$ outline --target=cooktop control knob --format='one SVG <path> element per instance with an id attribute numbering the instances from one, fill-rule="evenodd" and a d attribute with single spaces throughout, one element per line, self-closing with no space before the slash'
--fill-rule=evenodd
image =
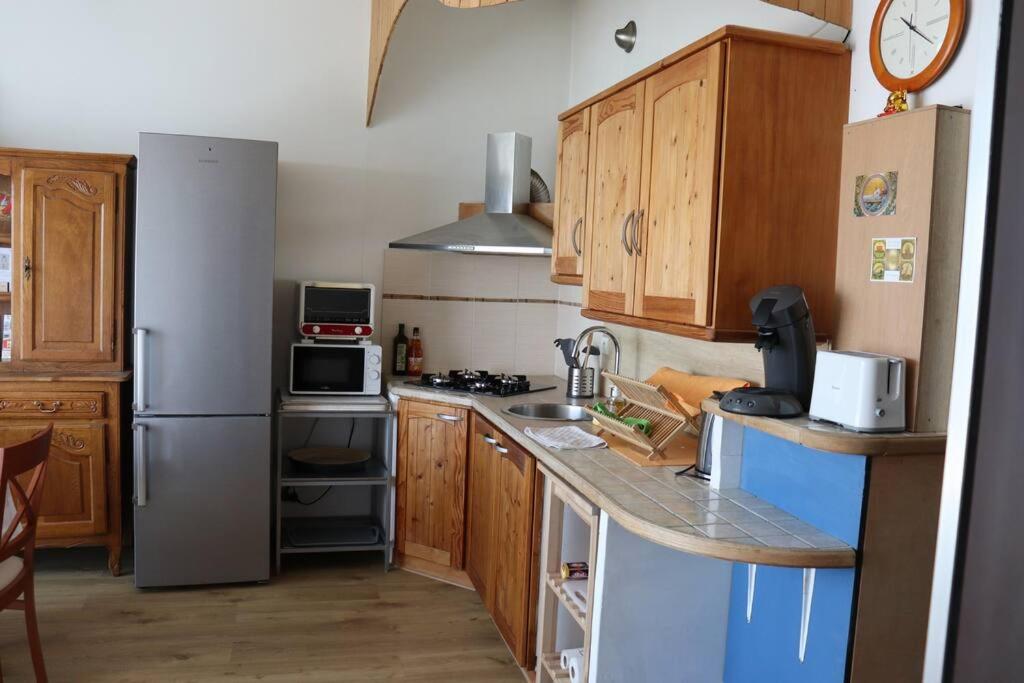
<path id="1" fill-rule="evenodd" d="M 358 335 L 362 334 L 363 330 L 363 328 L 359 326 L 354 327 L 354 332 L 357 336 Z"/>
<path id="2" fill-rule="evenodd" d="M 314 325 L 312 329 L 312 330 L 314 334 L 318 334 L 320 333 L 321 329 L 319 325 Z"/>

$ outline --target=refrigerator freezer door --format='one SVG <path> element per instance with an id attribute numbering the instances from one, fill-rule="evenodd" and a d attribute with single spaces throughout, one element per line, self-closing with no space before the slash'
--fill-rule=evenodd
<path id="1" fill-rule="evenodd" d="M 277 162 L 277 143 L 141 133 L 136 236 L 134 320 L 137 330 L 145 330 L 145 344 L 136 344 L 135 366 L 145 376 L 142 413 L 160 415 L 250 415 L 271 413 L 271 349 Z"/>
<path id="2" fill-rule="evenodd" d="M 269 580 L 270 556 L 270 417 L 216 417 L 162 418 L 137 419 L 135 423 L 135 504 L 134 509 L 135 583 L 138 588 L 259 581 Z"/>

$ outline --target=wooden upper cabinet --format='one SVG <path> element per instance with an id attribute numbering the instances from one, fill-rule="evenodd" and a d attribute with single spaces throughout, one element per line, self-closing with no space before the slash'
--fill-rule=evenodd
<path id="1" fill-rule="evenodd" d="M 638 256 L 633 316 L 703 326 L 710 324 L 710 309 L 713 287 L 721 89 L 724 51 L 720 43 L 715 45 L 648 78 L 645 87 L 643 154 L 640 209 L 635 249 Z"/>
<path id="2" fill-rule="evenodd" d="M 463 564 L 467 431 L 469 414 L 466 409 L 425 402 L 401 400 L 399 410 L 398 463 L 396 514 L 396 548 L 399 553 L 445 567 L 461 569 Z"/>
<path id="3" fill-rule="evenodd" d="M 842 130 L 848 114 L 850 53 L 841 43 L 729 26 L 703 38 L 570 109 L 559 117 L 563 125 L 589 110 L 590 130 L 583 264 L 583 315 L 594 319 L 709 340 L 738 341 L 756 338 L 748 303 L 759 291 L 774 285 L 795 284 L 804 289 L 820 339 L 832 332 Z M 564 183 L 557 186 L 558 203 L 570 203 Z M 806 86 L 815 83 L 814 106 L 807 106 Z"/>
<path id="4" fill-rule="evenodd" d="M 643 126 L 644 83 L 640 82 L 609 97 L 592 107 L 587 202 L 583 306 L 590 309 L 628 315 L 632 314 L 635 262 L 632 243 L 636 219 L 639 211 Z"/>
<path id="5" fill-rule="evenodd" d="M 17 174 L 17 233 L 14 245 L 14 325 L 16 357 L 22 361 L 72 362 L 115 364 L 115 339 L 119 298 L 117 294 L 119 272 L 118 207 L 119 183 L 115 172 L 22 166 Z"/>
<path id="6" fill-rule="evenodd" d="M 585 109 L 559 123 L 558 143 L 552 266 L 552 280 L 564 284 L 582 284 L 583 268 L 582 252 L 585 239 L 590 137 L 590 109 Z"/>

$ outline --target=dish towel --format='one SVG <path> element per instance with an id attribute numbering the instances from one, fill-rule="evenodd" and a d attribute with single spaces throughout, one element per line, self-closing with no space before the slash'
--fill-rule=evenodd
<path id="1" fill-rule="evenodd" d="M 576 426 L 565 426 L 552 428 L 538 428 L 526 427 L 525 433 L 544 446 L 555 449 L 571 449 L 602 448 L 607 447 L 607 443 L 601 438 L 587 432 Z"/>

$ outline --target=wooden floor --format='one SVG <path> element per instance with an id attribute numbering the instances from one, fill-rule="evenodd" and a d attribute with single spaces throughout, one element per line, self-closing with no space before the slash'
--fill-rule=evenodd
<path id="1" fill-rule="evenodd" d="M 136 591 L 130 574 L 114 579 L 105 572 L 105 554 L 83 549 L 72 551 L 44 551 L 37 567 L 37 603 L 44 652 L 50 681 L 203 681 L 227 679 L 234 681 L 505 681 L 521 683 L 522 676 L 476 594 L 399 570 L 384 574 L 379 554 L 291 558 L 282 575 L 267 585 L 229 586 L 180 590 Z M 0 613 L 0 655 L 5 681 L 32 681 L 22 613 L 9 611 Z"/>

